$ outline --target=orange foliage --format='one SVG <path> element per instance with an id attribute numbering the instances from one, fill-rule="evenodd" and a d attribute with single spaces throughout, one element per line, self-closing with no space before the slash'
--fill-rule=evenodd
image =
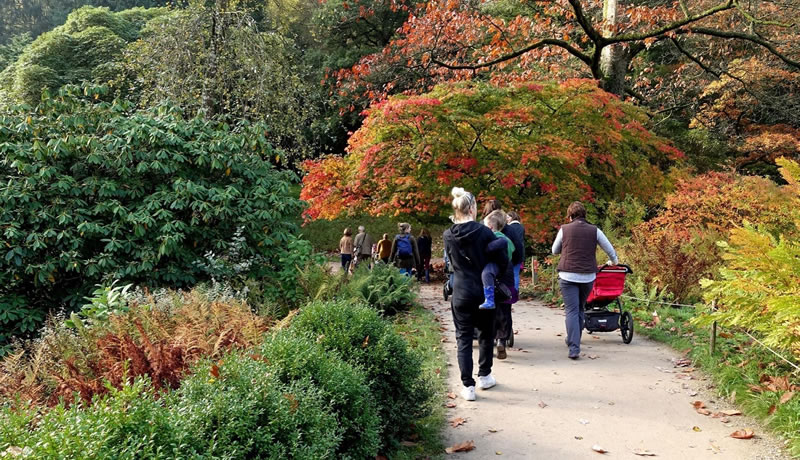
<path id="1" fill-rule="evenodd" d="M 375 104 L 368 110 L 363 126 L 350 138 L 347 157 L 329 157 L 305 163 L 306 174 L 301 195 L 310 205 L 305 217 L 330 219 L 343 214 L 364 212 L 374 215 L 397 215 L 404 214 L 445 215 L 449 213 L 449 189 L 457 185 L 476 193 L 481 200 L 495 198 L 521 213 L 530 236 L 537 241 L 548 241 L 561 220 L 567 204 L 572 200 L 621 199 L 630 194 L 649 204 L 658 203 L 666 188 L 663 170 L 683 155 L 663 139 L 645 129 L 646 116 L 634 107 L 601 90 L 591 80 L 569 80 L 560 84 L 523 84 L 501 88 L 484 84 L 443 85 L 431 93 L 412 97 L 395 97 Z"/>
<path id="2" fill-rule="evenodd" d="M 77 393 L 83 401 L 90 402 L 93 397 L 108 392 L 109 386 L 119 388 L 125 381 L 132 382 L 136 376 L 148 375 L 156 389 L 176 388 L 187 371 L 189 365 L 202 357 L 216 357 L 233 348 L 245 348 L 258 344 L 269 327 L 269 320 L 251 312 L 246 304 L 235 300 L 213 301 L 198 293 L 181 293 L 159 299 L 151 298 L 143 305 L 132 305 L 129 312 L 119 315 L 112 315 L 108 323 L 76 332 L 67 328 L 59 321 L 51 319 L 41 338 L 7 357 L 0 366 L 0 396 L 12 402 L 17 396 L 36 405 L 53 406 L 63 399 L 68 405 Z"/>
<path id="3" fill-rule="evenodd" d="M 634 229 L 632 242 L 625 252 L 647 281 L 669 289 L 681 301 L 698 293 L 700 279 L 710 276 L 721 260 L 716 241 L 726 239 L 730 230 L 748 222 L 778 232 L 786 231 L 792 228 L 791 210 L 792 206 L 789 194 L 767 178 L 741 176 L 731 173 L 708 173 L 678 183 L 675 191 L 666 197 L 666 209 L 657 217 L 641 224 Z"/>

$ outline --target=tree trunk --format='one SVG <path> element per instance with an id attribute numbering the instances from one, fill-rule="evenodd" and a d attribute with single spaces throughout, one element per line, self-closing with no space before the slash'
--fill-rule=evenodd
<path id="1" fill-rule="evenodd" d="M 625 50 L 623 50 L 620 44 L 614 44 L 603 48 L 601 52 L 600 69 L 603 77 L 602 80 L 603 89 L 619 96 L 623 96 L 625 92 L 625 79 L 630 58 Z M 617 0 L 604 0 L 603 17 L 604 21 L 603 28 L 603 36 L 608 37 L 615 33 L 614 26 L 616 25 L 617 7 Z"/>

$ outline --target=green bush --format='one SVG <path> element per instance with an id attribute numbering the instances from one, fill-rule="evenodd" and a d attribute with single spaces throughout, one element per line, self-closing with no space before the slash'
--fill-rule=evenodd
<path id="1" fill-rule="evenodd" d="M 0 313 L 13 303 L 18 311 L 30 308 L 40 311 L 77 305 L 96 285 L 112 279 L 147 285 L 168 285 L 180 288 L 223 274 L 199 262 L 205 258 L 227 259 L 232 240 L 238 237 L 235 270 L 246 275 L 254 274 L 274 288 L 274 296 L 287 291 L 292 296 L 299 246 L 311 247 L 298 241 L 291 217 L 300 214 L 302 203 L 288 191 L 296 175 L 287 171 L 277 171 L 269 161 L 282 153 L 273 149 L 264 136 L 266 125 L 244 121 L 234 126 L 201 118 L 188 119 L 167 105 L 136 112 L 128 102 L 98 103 L 93 101 L 105 88 L 85 88 L 80 96 L 78 88 L 66 87 L 57 98 L 46 100 L 35 113 L 22 108 L 0 114 L 0 172 L 6 179 L 0 186 L 0 220 L 3 226 L 4 253 L 0 257 Z"/>
<path id="2" fill-rule="evenodd" d="M 383 264 L 377 264 L 372 270 L 368 270 L 363 266 L 358 269 L 353 277 L 343 288 L 342 296 L 356 300 L 363 300 L 366 304 L 375 309 L 384 316 L 390 316 L 402 311 L 407 311 L 414 303 L 416 296 L 416 286 L 412 278 L 403 274 L 394 266 Z"/>
<path id="3" fill-rule="evenodd" d="M 70 13 L 64 24 L 39 36 L 18 55 L 14 62 L 7 62 L 0 78 L 0 90 L 11 101 L 36 105 L 39 101 L 43 90 L 55 91 L 64 84 L 76 84 L 86 80 L 92 80 L 93 76 L 108 76 L 109 72 L 95 72 L 96 68 L 115 62 L 120 58 L 127 44 L 137 39 L 140 31 L 146 22 L 167 12 L 167 8 L 138 8 L 116 13 L 104 7 L 83 6 Z"/>
<path id="4" fill-rule="evenodd" d="M 330 407 L 337 417 L 342 437 L 342 441 L 337 451 L 337 458 L 363 459 L 374 458 L 378 452 L 380 424 L 377 407 L 369 388 L 364 371 L 347 364 L 335 353 L 329 353 L 315 342 L 315 338 L 307 336 L 294 336 L 288 331 L 280 331 L 265 342 L 261 349 L 263 356 L 272 366 L 271 373 L 285 384 L 300 380 L 309 380 L 320 389 L 325 400 L 330 401 Z"/>
<path id="5" fill-rule="evenodd" d="M 404 339 L 374 310 L 365 305 L 347 300 L 328 302 L 314 302 L 303 308 L 292 324 L 291 329 L 299 334 L 310 334 L 327 350 L 337 352 L 345 361 L 363 368 L 367 375 L 372 392 L 378 404 L 382 423 L 382 447 L 390 446 L 408 432 L 413 421 L 425 415 L 428 410 L 426 403 L 431 396 L 431 391 L 422 379 L 421 358 L 409 349 Z"/>
<path id="6" fill-rule="evenodd" d="M 169 395 L 169 409 L 183 457 L 225 458 L 280 459 L 318 459 L 333 458 L 340 441 L 339 423 L 324 390 L 317 388 L 309 377 L 301 378 L 285 384 L 274 373 L 275 368 L 257 357 L 243 354 L 231 354 L 218 364 L 207 364 L 196 370 L 195 374 L 188 378 L 177 391 Z"/>
<path id="7" fill-rule="evenodd" d="M 24 409 L 14 409 L 4 408 L 0 414 L 0 452 L 6 452 L 9 448 L 16 447 L 22 452 L 21 458 L 39 458 L 62 459 L 74 458 L 93 459 L 130 459 L 175 457 L 178 452 L 173 430 L 171 416 L 160 401 L 156 400 L 147 380 L 138 379 L 133 383 L 96 400 L 92 406 L 86 407 L 76 404 L 67 409 L 60 405 L 45 413 L 32 408 Z"/>

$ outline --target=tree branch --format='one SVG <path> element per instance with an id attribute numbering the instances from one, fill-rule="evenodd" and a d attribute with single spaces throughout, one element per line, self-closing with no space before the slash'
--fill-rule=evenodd
<path id="1" fill-rule="evenodd" d="M 506 61 L 514 59 L 522 55 L 535 49 L 542 48 L 548 46 L 556 46 L 564 49 L 588 65 L 591 65 L 592 59 L 578 49 L 574 47 L 564 40 L 556 39 L 544 39 L 512 53 L 502 56 L 491 61 L 479 64 L 469 65 L 460 65 L 448 64 L 442 61 L 435 59 L 431 59 L 431 62 L 451 70 L 476 70 L 496 65 Z"/>
<path id="2" fill-rule="evenodd" d="M 768 41 L 758 36 L 737 32 L 724 31 L 702 27 L 692 27 L 687 30 L 693 33 L 729 39 L 738 39 L 753 42 L 765 48 L 788 65 L 800 69 L 800 62 L 794 60 L 784 55 L 776 49 L 774 45 Z"/>
<path id="3" fill-rule="evenodd" d="M 728 0 L 726 3 L 718 5 L 695 16 L 688 17 L 684 19 L 653 30 L 653 31 L 637 34 L 624 34 L 601 39 L 603 44 L 610 44 L 635 41 L 643 40 L 649 38 L 657 37 L 666 33 L 680 28 L 723 11 L 731 9 L 735 7 L 734 0 Z"/>
<path id="4" fill-rule="evenodd" d="M 602 38 L 601 34 L 596 31 L 586 17 L 584 13 L 581 5 L 579 0 L 568 0 L 576 16 L 576 20 L 587 35 L 593 42 L 598 43 Z"/>
<path id="5" fill-rule="evenodd" d="M 692 55 L 680 45 L 678 41 L 674 38 L 670 38 L 671 41 L 678 50 L 679 51 L 704 70 L 704 71 L 713 75 L 717 78 L 721 78 L 721 73 L 716 71 L 703 63 L 699 59 Z"/>

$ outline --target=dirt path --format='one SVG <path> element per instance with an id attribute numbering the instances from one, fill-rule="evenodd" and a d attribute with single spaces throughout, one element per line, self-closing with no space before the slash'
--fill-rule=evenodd
<path id="1" fill-rule="evenodd" d="M 458 397 L 451 401 L 457 406 L 448 410 L 448 420 L 463 418 L 467 422 L 457 427 L 446 426 L 445 437 L 447 447 L 472 439 L 475 445 L 474 451 L 448 456 L 454 458 L 576 459 L 593 458 L 642 459 L 634 451 L 656 453 L 656 458 L 679 459 L 789 459 L 779 447 L 780 443 L 771 437 L 753 420 L 740 416 L 729 416 L 728 422 L 696 413 L 692 401 L 702 400 L 712 412 L 734 408 L 729 402 L 717 399 L 708 388 L 710 382 L 697 371 L 684 372 L 673 364 L 680 356 L 668 347 L 635 335 L 631 345 L 624 345 L 618 333 L 584 335 L 581 360 L 569 361 L 564 343 L 564 318 L 562 310 L 549 308 L 539 302 L 523 301 L 514 306 L 514 329 L 518 331 L 515 346 L 504 361 L 495 360 L 493 371 L 499 385 L 487 391 L 478 390 L 478 401 L 468 402 Z M 450 391 L 458 395 L 461 388 L 457 367 L 454 332 L 448 303 L 443 302 L 439 283 L 422 287 L 421 297 L 426 306 L 433 309 L 446 329 L 443 333 L 448 358 Z M 733 439 L 728 435 L 741 428 L 755 429 L 756 437 L 749 440 Z M 608 451 L 605 455 L 593 452 L 594 444 Z"/>

